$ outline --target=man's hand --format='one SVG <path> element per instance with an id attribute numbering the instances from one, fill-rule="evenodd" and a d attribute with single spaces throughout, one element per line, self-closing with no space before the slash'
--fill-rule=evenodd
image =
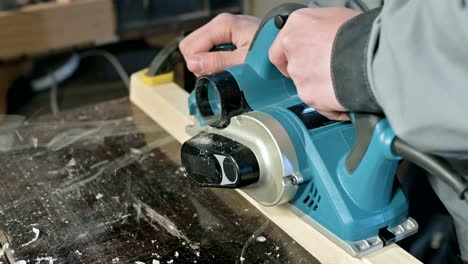
<path id="1" fill-rule="evenodd" d="M 208 23 L 190 34 L 180 43 L 179 47 L 187 63 L 187 68 L 197 76 L 214 72 L 221 70 L 225 68 L 243 63 L 254 35 L 261 21 L 255 17 L 240 15 L 235 15 L 224 13 L 214 18 Z M 233 51 L 227 51 L 209 52 L 214 46 L 227 43 L 232 43 L 236 45 L 237 49 Z"/>
<path id="2" fill-rule="evenodd" d="M 313 107 L 322 114 L 331 119 L 340 120 L 344 120 L 348 119 L 345 113 L 346 109 L 338 102 L 334 91 L 331 72 L 331 57 L 334 40 L 339 28 L 350 19 L 360 13 L 352 9 L 340 8 L 319 8 L 315 9 L 305 8 L 293 12 L 289 17 L 285 26 L 281 30 L 270 49 L 269 56 L 272 63 L 286 76 L 291 78 L 296 86 L 299 97 L 307 104 Z"/>

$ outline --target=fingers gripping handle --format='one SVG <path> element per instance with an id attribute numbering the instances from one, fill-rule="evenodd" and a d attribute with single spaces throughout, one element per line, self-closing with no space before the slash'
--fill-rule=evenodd
<path id="1" fill-rule="evenodd" d="M 266 80 L 271 80 L 283 78 L 283 76 L 274 65 L 270 62 L 269 55 L 269 50 L 281 28 L 283 27 L 289 15 L 294 11 L 305 7 L 304 5 L 296 4 L 283 4 L 270 11 L 263 19 L 252 41 L 246 58 L 245 63 L 251 66 L 252 70 L 256 72 L 259 77 Z"/>
<path id="2" fill-rule="evenodd" d="M 262 30 L 265 25 L 268 21 L 273 18 L 275 22 L 275 26 L 279 29 L 281 29 L 284 25 L 289 15 L 296 10 L 307 7 L 305 5 L 294 3 L 288 3 L 280 5 L 279 6 L 271 10 L 263 19 L 256 33 L 255 34 L 253 39 L 249 48 L 249 52 L 251 50 L 259 34 Z"/>

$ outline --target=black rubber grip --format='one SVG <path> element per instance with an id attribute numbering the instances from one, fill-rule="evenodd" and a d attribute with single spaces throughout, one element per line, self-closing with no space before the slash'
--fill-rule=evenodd
<path id="1" fill-rule="evenodd" d="M 364 157 L 373 135 L 375 127 L 382 117 L 377 115 L 364 113 L 354 113 L 353 125 L 354 125 L 356 132 L 356 141 L 352 149 L 346 158 L 345 162 L 346 168 L 348 173 L 353 173 L 361 162 Z"/>
<path id="2" fill-rule="evenodd" d="M 171 71 L 174 65 L 179 62 L 184 60 L 181 54 L 178 47 L 180 42 L 183 38 L 182 37 L 178 37 L 171 42 L 162 49 L 158 53 L 153 60 L 149 66 L 147 76 L 155 76 L 159 74 L 164 73 L 164 71 Z"/>

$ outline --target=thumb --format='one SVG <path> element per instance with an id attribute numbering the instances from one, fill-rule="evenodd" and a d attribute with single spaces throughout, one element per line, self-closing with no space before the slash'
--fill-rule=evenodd
<path id="1" fill-rule="evenodd" d="M 246 49 L 237 49 L 233 51 L 204 52 L 198 53 L 187 59 L 187 66 L 190 71 L 197 75 L 202 75 L 211 73 L 219 71 L 225 68 L 243 63 L 245 59 L 247 51 Z"/>
<path id="2" fill-rule="evenodd" d="M 288 70 L 287 72 L 288 60 L 285 51 L 284 45 L 282 44 L 283 40 L 283 35 L 281 30 L 280 32 L 272 44 L 269 50 L 269 58 L 272 64 L 276 66 L 277 68 L 284 76 L 289 77 Z"/>

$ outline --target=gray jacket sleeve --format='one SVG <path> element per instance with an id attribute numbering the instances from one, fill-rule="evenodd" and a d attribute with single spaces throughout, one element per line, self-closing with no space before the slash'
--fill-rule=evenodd
<path id="1" fill-rule="evenodd" d="M 376 9 L 366 12 L 343 25 L 336 36 L 332 58 L 332 75 L 338 100 L 351 111 L 360 112 L 384 112 L 397 135 L 407 142 L 421 150 L 448 157 L 468 156 L 468 27 L 468 8 L 463 0 L 453 1 L 427 0 L 399 0 L 385 2 L 382 9 Z"/>
<path id="2" fill-rule="evenodd" d="M 315 0 L 310 2 L 309 6 L 314 8 L 319 7 L 340 7 L 351 8 L 357 10 L 364 11 L 368 11 L 375 8 L 381 7 L 383 4 L 383 0 Z"/>
<path id="3" fill-rule="evenodd" d="M 468 8 L 464 0 L 443 1 L 439 0 L 402 0 L 386 1 L 382 9 L 377 9 L 384 3 L 380 0 L 315 0 L 311 7 L 338 6 L 357 9 L 365 12 L 342 26 L 336 37 L 332 54 L 332 74 L 335 92 L 339 101 L 351 111 L 380 113 L 384 112 L 398 136 L 419 149 L 448 157 L 466 158 L 468 153 L 468 52 L 464 51 L 468 44 Z M 468 215 L 467 204 L 444 182 L 435 176 L 429 176 L 431 185 L 454 219 L 462 259 L 468 264 Z M 451 166 L 468 179 L 468 163 L 461 159 L 446 159 Z"/>

